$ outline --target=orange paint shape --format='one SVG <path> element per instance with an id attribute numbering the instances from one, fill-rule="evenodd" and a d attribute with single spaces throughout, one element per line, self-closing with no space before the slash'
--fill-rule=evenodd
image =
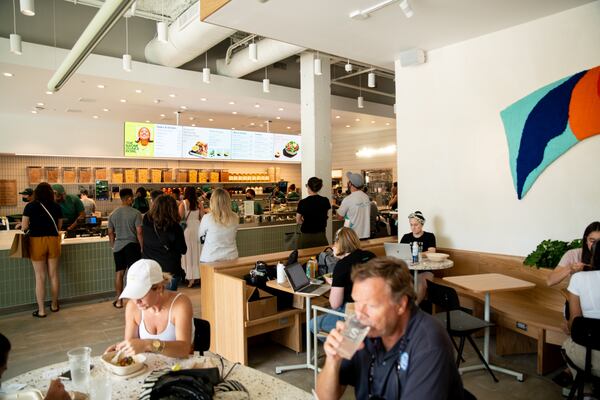
<path id="1" fill-rule="evenodd" d="M 600 133 L 600 66 L 589 70 L 580 80 L 575 86 L 573 90 L 569 107 L 569 123 L 572 131 L 578 140 L 582 140 Z"/>

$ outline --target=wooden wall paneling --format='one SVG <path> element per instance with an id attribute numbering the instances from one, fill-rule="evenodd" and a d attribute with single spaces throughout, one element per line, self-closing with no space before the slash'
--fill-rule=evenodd
<path id="1" fill-rule="evenodd" d="M 245 281 L 220 273 L 214 274 L 215 288 L 215 310 L 216 352 L 232 362 L 239 362 L 247 366 L 247 342 L 245 334 L 246 300 L 246 286 Z"/>

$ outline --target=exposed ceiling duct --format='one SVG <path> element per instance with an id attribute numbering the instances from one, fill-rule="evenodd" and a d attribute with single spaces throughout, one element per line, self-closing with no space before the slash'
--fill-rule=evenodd
<path id="1" fill-rule="evenodd" d="M 206 23 L 200 21 L 200 3 L 197 2 L 180 15 L 169 27 L 168 38 L 168 43 L 160 42 L 156 37 L 147 44 L 145 48 L 145 55 L 147 62 L 172 67 L 178 67 L 192 60 L 233 34 L 236 30 L 233 30 Z"/>
<path id="2" fill-rule="evenodd" d="M 239 78 L 260 69 L 286 58 L 299 53 L 305 50 L 305 48 L 266 38 L 257 42 L 257 57 L 258 61 L 252 61 L 249 56 L 249 47 L 245 47 L 244 49 L 239 51 L 232 56 L 229 63 L 224 59 L 218 59 L 216 63 L 217 74 L 235 78 Z"/>

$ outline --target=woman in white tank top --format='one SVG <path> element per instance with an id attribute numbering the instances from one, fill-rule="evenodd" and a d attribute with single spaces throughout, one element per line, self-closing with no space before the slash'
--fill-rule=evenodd
<path id="1" fill-rule="evenodd" d="M 154 352 L 177 358 L 187 357 L 193 351 L 193 311 L 190 299 L 185 294 L 166 290 L 165 286 L 170 282 L 171 277 L 163 273 L 159 264 L 155 260 L 143 259 L 138 261 L 131 266 L 127 275 L 127 285 L 120 297 L 131 299 L 126 305 L 126 313 L 125 340 L 108 348 L 107 351 L 123 350 L 123 356 L 130 356 L 145 352 Z"/>

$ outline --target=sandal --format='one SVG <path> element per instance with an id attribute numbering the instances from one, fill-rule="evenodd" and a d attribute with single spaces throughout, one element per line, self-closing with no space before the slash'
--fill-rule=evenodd
<path id="1" fill-rule="evenodd" d="M 122 300 L 120 305 L 118 304 L 119 300 L 116 300 L 112 302 L 113 307 L 114 307 L 118 309 L 122 309 L 123 307 L 123 305 Z"/>
<path id="2" fill-rule="evenodd" d="M 45 318 L 48 316 L 45 314 L 40 314 L 38 310 L 37 310 L 32 313 L 33 318 L 34 317 L 39 318 Z"/>
<path id="3" fill-rule="evenodd" d="M 50 309 L 52 312 L 56 312 L 60 311 L 60 306 L 57 304 L 56 308 L 52 308 L 52 307 L 51 305 Z"/>

